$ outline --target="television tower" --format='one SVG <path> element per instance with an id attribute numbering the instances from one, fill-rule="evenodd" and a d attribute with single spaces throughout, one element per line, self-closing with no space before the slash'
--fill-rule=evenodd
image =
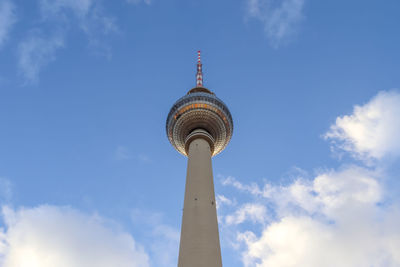
<path id="1" fill-rule="evenodd" d="M 196 87 L 192 89 L 184 96 L 174 103 L 168 115 L 166 123 L 166 131 L 170 142 L 177 151 L 188 157 L 187 173 L 179 252 L 178 267 L 221 267 L 222 263 L 218 228 L 211 158 L 224 150 L 231 138 L 233 130 L 233 121 L 227 106 L 208 89 L 203 86 L 202 62 L 198 51 L 196 82 Z"/>

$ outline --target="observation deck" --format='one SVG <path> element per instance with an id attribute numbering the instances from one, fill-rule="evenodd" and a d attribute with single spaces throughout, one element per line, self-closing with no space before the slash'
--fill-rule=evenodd
<path id="1" fill-rule="evenodd" d="M 189 91 L 187 94 L 175 102 L 168 115 L 166 123 L 166 129 L 168 138 L 170 142 L 177 151 L 186 156 L 188 153 L 188 147 L 191 141 L 195 137 L 203 138 L 209 142 L 212 156 L 216 155 L 223 151 L 228 144 L 232 136 L 233 130 L 233 122 L 231 114 L 224 102 L 215 96 L 215 94 L 205 87 L 197 86 Z"/>

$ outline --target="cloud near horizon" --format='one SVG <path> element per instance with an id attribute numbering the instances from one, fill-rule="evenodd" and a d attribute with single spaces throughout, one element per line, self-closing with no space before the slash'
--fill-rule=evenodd
<path id="1" fill-rule="evenodd" d="M 400 222 L 400 211 L 398 206 L 380 206 L 385 199 L 383 189 L 380 183 L 380 174 L 357 166 L 350 166 L 338 171 L 333 170 L 322 173 L 310 181 L 299 177 L 291 184 L 287 186 L 275 186 L 267 184 L 260 190 L 264 193 L 255 197 L 252 205 L 264 206 L 271 215 L 259 223 L 263 226 L 261 233 L 257 233 L 252 230 L 238 231 L 237 240 L 244 243 L 246 248 L 243 252 L 243 261 L 245 266 L 269 267 L 298 266 L 333 266 L 353 267 L 358 266 L 398 266 L 400 262 L 400 230 L 397 226 Z M 242 223 L 247 219 L 239 216 L 237 223 Z M 247 220 L 253 220 L 250 215 Z M 247 203 L 243 207 L 251 205 Z"/>
<path id="2" fill-rule="evenodd" d="M 138 245 L 130 234 L 124 231 L 116 224 L 97 215 L 89 215 L 67 207 L 60 207 L 44 205 L 34 208 L 23 208 L 16 210 L 3 206 L 2 214 L 6 228 L 0 231 L 0 265 L 4 267 L 31 267 L 35 266 L 46 267 L 86 267 L 90 266 L 103 267 L 117 266 L 122 267 L 149 267 L 149 257 L 142 247 Z"/>
<path id="3" fill-rule="evenodd" d="M 246 221 L 254 221 L 252 214 L 240 211 L 247 206 L 264 206 L 268 214 L 260 224 L 261 232 L 245 228 L 236 228 L 236 240 L 243 244 L 242 259 L 245 266 L 270 267 L 282 267 L 299 266 L 318 267 L 322 266 L 333 267 L 367 267 L 371 266 L 384 267 L 400 266 L 400 205 L 388 195 L 386 187 L 390 182 L 383 164 L 377 160 L 373 166 L 364 160 L 360 162 L 369 164 L 365 166 L 344 163 L 341 168 L 321 171 L 312 179 L 299 175 L 289 185 L 274 185 L 266 183 L 262 186 L 255 184 L 244 184 L 232 177 L 228 177 L 223 180 L 223 185 L 232 187 L 251 196 L 252 201 L 244 204 L 230 214 L 224 214 L 225 218 L 230 216 L 236 219 L 236 224 L 231 223 L 232 228 Z M 339 117 L 326 135 L 336 149 L 342 149 L 357 159 L 364 158 L 387 159 L 390 163 L 399 157 L 398 137 L 400 133 L 400 93 L 396 91 L 389 92 L 381 92 L 364 105 L 355 107 L 353 114 Z M 234 217 L 239 213 L 244 215 Z"/>

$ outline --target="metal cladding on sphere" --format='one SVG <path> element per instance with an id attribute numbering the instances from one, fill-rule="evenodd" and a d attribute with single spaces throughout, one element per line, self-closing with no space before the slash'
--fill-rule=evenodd
<path id="1" fill-rule="evenodd" d="M 209 90 L 203 87 L 195 87 L 188 92 L 188 94 L 178 100 L 171 109 L 167 118 L 166 129 L 169 140 L 177 151 L 187 156 L 187 148 L 190 142 L 190 136 L 195 135 L 207 140 L 210 144 L 212 155 L 213 156 L 221 152 L 227 145 L 232 137 L 233 129 L 233 121 L 230 113 L 226 105 Z"/>

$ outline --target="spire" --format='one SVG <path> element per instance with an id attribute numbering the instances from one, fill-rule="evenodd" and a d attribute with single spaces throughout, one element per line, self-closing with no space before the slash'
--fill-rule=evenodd
<path id="1" fill-rule="evenodd" d="M 203 87 L 203 79 L 202 72 L 201 55 L 199 50 L 198 52 L 198 57 L 197 66 L 196 83 L 196 87 Z"/>

